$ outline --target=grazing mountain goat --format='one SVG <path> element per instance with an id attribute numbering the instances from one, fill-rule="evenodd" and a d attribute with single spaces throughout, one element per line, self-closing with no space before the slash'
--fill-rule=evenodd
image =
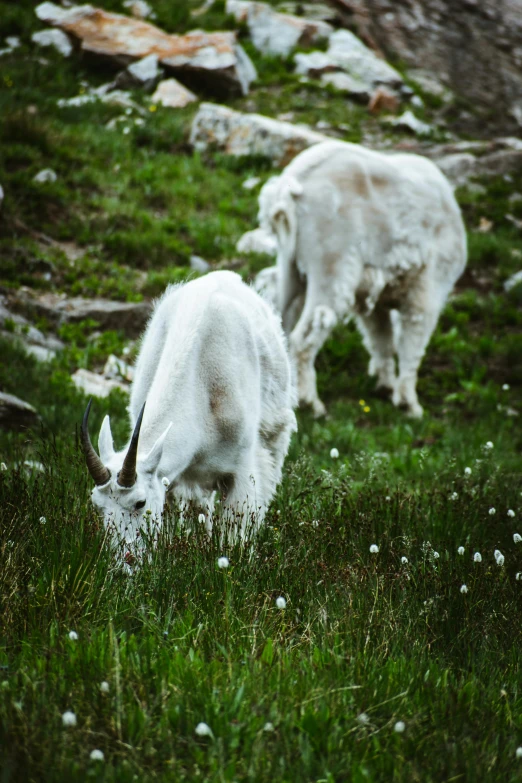
<path id="1" fill-rule="evenodd" d="M 450 185 L 435 164 L 415 154 L 382 154 L 350 143 L 323 142 L 299 154 L 280 175 L 267 181 L 259 196 L 259 227 L 277 237 L 278 249 L 276 266 L 260 272 L 255 288 L 269 298 L 282 314 L 283 325 L 289 336 L 291 358 L 296 362 L 300 403 L 310 405 L 318 417 L 326 411 L 317 394 L 314 360 L 335 324 L 354 317 L 371 357 L 369 373 L 377 376 L 378 386 L 391 393 L 394 404 L 405 408 L 411 416 L 420 417 L 423 412 L 416 395 L 417 371 L 445 301 L 466 264 L 466 235 L 460 211 Z M 399 374 L 395 371 L 395 350 L 398 356 Z M 391 318 L 391 310 L 398 310 L 399 318 Z"/>
<path id="2" fill-rule="evenodd" d="M 293 407 L 295 399 L 285 341 L 278 317 L 253 289 L 244 284 L 236 273 L 219 271 L 182 285 L 170 287 L 157 303 L 142 342 L 136 366 L 129 407 L 133 436 L 121 453 L 114 450 L 108 415 L 104 418 L 99 437 L 100 458 L 95 452 L 88 434 L 89 403 L 82 422 L 81 436 L 88 469 L 96 485 L 92 493 L 93 504 L 103 512 L 105 524 L 128 544 L 138 543 L 139 531 L 149 519 L 161 520 L 168 486 L 181 503 L 193 500 L 206 512 L 207 532 L 211 532 L 214 491 L 220 488 L 225 516 L 238 522 L 242 539 L 250 517 L 259 525 L 281 477 L 282 467 L 296 423 Z"/>

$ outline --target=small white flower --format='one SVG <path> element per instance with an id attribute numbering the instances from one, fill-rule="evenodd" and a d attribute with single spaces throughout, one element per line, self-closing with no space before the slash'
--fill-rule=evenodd
<path id="1" fill-rule="evenodd" d="M 513 518 L 515 517 L 515 513 L 512 509 L 508 509 L 507 514 L 508 517 Z"/>
<path id="2" fill-rule="evenodd" d="M 379 552 L 379 548 L 378 545 L 374 544 L 372 544 L 369 549 L 370 553 L 375 554 Z"/>
<path id="3" fill-rule="evenodd" d="M 168 478 L 165 475 L 162 479 L 162 485 L 166 488 L 168 488 L 170 483 Z"/>
<path id="4" fill-rule="evenodd" d="M 464 584 L 460 587 L 460 591 L 463 595 L 464 594 L 468 593 L 468 588 L 466 584 Z"/>
<path id="5" fill-rule="evenodd" d="M 39 519 L 39 522 L 42 524 L 46 524 L 47 521 L 45 516 L 41 516 Z"/>
<path id="6" fill-rule="evenodd" d="M 78 634 L 74 631 L 71 630 L 68 635 L 70 640 L 75 641 L 79 640 L 78 639 Z"/>
<path id="7" fill-rule="evenodd" d="M 502 566 L 504 565 L 505 558 L 503 554 L 498 550 L 495 550 L 494 555 L 497 565 Z"/>
<path id="8" fill-rule="evenodd" d="M 515 577 L 517 581 L 518 581 L 522 580 L 522 572 L 517 572 Z"/>
<path id="9" fill-rule="evenodd" d="M 319 527 L 319 523 L 318 520 L 313 520 L 312 522 L 312 526 L 315 528 L 317 528 Z"/>
<path id="10" fill-rule="evenodd" d="M 459 546 L 457 551 L 459 555 L 464 555 L 465 551 L 465 548 L 463 546 Z"/>
<path id="11" fill-rule="evenodd" d="M 337 459 L 339 456 L 339 452 L 337 448 L 332 448 L 330 452 L 330 457 L 333 459 Z"/>
<path id="12" fill-rule="evenodd" d="M 64 726 L 69 727 L 73 727 L 77 725 L 77 719 L 75 713 L 71 711 L 66 711 L 62 716 L 62 722 Z"/>
<path id="13" fill-rule="evenodd" d="M 263 728 L 263 731 L 269 732 L 273 732 L 274 730 L 274 725 L 270 722 L 266 722 Z"/>
<path id="14" fill-rule="evenodd" d="M 504 385 L 503 383 L 502 390 L 504 391 L 508 391 L 510 388 L 509 384 L 505 383 Z"/>
<path id="15" fill-rule="evenodd" d="M 95 749 L 91 751 L 90 755 L 90 759 L 93 761 L 104 761 L 104 754 L 101 750 L 97 749 Z"/>
<path id="16" fill-rule="evenodd" d="M 404 556 L 402 556 L 401 559 L 401 564 L 406 565 L 404 564 L 408 564 L 408 558 Z"/>
<path id="17" fill-rule="evenodd" d="M 364 712 L 363 712 L 358 715 L 356 719 L 361 725 L 365 725 L 369 724 L 370 720 L 369 716 Z"/>
<path id="18" fill-rule="evenodd" d="M 224 557 L 219 557 L 217 561 L 217 564 L 220 569 L 224 569 L 228 568 L 229 564 L 229 561 L 227 557 L 223 556 Z"/>
<path id="19" fill-rule="evenodd" d="M 478 563 L 482 562 L 482 557 L 480 553 L 480 552 L 476 551 L 473 558 L 474 560 L 474 562 Z"/>
<path id="20" fill-rule="evenodd" d="M 0 469 L 1 471 L 5 471 L 7 470 L 7 466 L 6 463 L 2 462 L 0 464 Z"/>
<path id="21" fill-rule="evenodd" d="M 488 512 L 490 516 L 491 515 L 492 516 L 496 514 L 496 509 L 493 507 L 491 507 Z"/>
<path id="22" fill-rule="evenodd" d="M 129 107 L 127 109 L 126 107 L 125 114 L 128 116 L 132 114 L 132 109 L 133 108 Z"/>
<path id="23" fill-rule="evenodd" d="M 489 441 L 487 441 L 484 447 L 485 449 L 490 450 L 494 448 L 494 446 L 493 442 Z"/>
<path id="24" fill-rule="evenodd" d="M 465 466 L 464 473 L 466 476 L 470 476 L 472 473 L 472 471 L 470 467 L 466 467 Z"/>
<path id="25" fill-rule="evenodd" d="M 433 557 L 434 559 L 438 559 L 440 558 L 440 554 L 436 551 L 433 551 Z"/>
<path id="26" fill-rule="evenodd" d="M 406 727 L 404 722 L 402 721 L 397 721 L 394 726 L 394 731 L 397 733 L 402 733 L 404 732 Z"/>
<path id="27" fill-rule="evenodd" d="M 130 128 L 127 126 L 123 128 L 123 134 L 126 135 L 130 133 Z"/>
<path id="28" fill-rule="evenodd" d="M 521 542 L 522 540 L 522 536 L 519 534 L 518 533 L 514 533 L 513 536 L 514 543 L 517 544 Z"/>
<path id="29" fill-rule="evenodd" d="M 449 499 L 452 501 L 454 501 L 458 499 L 458 494 L 457 492 L 453 492 L 450 496 Z"/>
<path id="30" fill-rule="evenodd" d="M 210 727 L 205 722 L 199 722 L 195 729 L 195 733 L 199 736 L 203 736 L 201 737 L 208 736 L 213 737 L 213 733 Z"/>
<path id="31" fill-rule="evenodd" d="M 206 520 L 205 514 L 201 513 L 198 516 L 198 522 L 201 524 L 205 524 Z"/>
<path id="32" fill-rule="evenodd" d="M 516 749 L 516 757 L 517 759 L 522 758 L 522 746 Z"/>
<path id="33" fill-rule="evenodd" d="M 108 682 L 106 681 L 102 681 L 100 684 L 100 691 L 103 693 L 109 693 L 110 689 L 110 686 Z"/>
<path id="34" fill-rule="evenodd" d="M 391 502 L 391 498 L 390 496 L 386 496 L 385 499 L 386 502 Z"/>
<path id="35" fill-rule="evenodd" d="M 280 596 L 276 599 L 276 605 L 278 609 L 282 610 L 286 608 L 286 601 L 284 597 Z"/>

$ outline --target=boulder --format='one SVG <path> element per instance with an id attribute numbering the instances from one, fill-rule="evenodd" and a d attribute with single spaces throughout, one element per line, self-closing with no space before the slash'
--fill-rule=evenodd
<path id="1" fill-rule="evenodd" d="M 55 171 L 51 169 L 47 168 L 40 171 L 33 177 L 33 181 L 41 184 L 46 183 L 54 183 L 57 179 L 57 175 Z"/>
<path id="2" fill-rule="evenodd" d="M 95 320 L 103 330 L 121 330 L 129 337 L 136 337 L 140 335 L 153 309 L 149 302 L 127 303 L 101 299 L 89 299 L 80 297 L 68 298 L 62 295 L 50 293 L 35 295 L 25 289 L 21 289 L 13 299 L 11 306 L 18 311 L 32 318 L 45 318 L 53 327 L 58 327 L 65 323 L 75 323 L 85 320 Z"/>
<path id="3" fill-rule="evenodd" d="M 384 117 L 382 121 L 400 130 L 404 130 L 412 132 L 419 135 L 430 135 L 433 130 L 432 126 L 418 119 L 411 110 L 408 110 L 398 117 Z"/>
<path id="4" fill-rule="evenodd" d="M 464 186 L 474 179 L 479 178 L 489 179 L 513 174 L 522 171 L 522 143 L 519 139 L 501 138 L 488 143 L 480 142 L 466 142 L 459 145 L 445 145 L 432 151 L 429 155 L 453 184 L 457 186 Z M 467 151 L 452 151 L 457 149 L 462 149 Z M 477 154 L 473 154 L 476 150 Z"/>
<path id="5" fill-rule="evenodd" d="M 399 73 L 384 60 L 380 58 L 352 33 L 346 30 L 339 30 L 330 35 L 328 48 L 326 52 L 299 53 L 293 58 L 296 65 L 296 73 L 304 75 L 318 77 L 325 73 L 337 71 L 344 72 L 364 85 L 368 91 L 372 92 L 378 85 L 385 85 L 391 88 L 401 88 L 405 85 Z"/>
<path id="6" fill-rule="evenodd" d="M 119 358 L 113 354 L 110 354 L 104 366 L 103 375 L 105 379 L 107 379 L 132 382 L 134 376 L 134 368 L 122 359 Z"/>
<path id="7" fill-rule="evenodd" d="M 165 107 L 176 108 L 182 108 L 193 102 L 197 101 L 197 96 L 182 85 L 175 78 L 169 78 L 161 82 L 152 96 L 151 100 Z"/>
<path id="8" fill-rule="evenodd" d="M 39 423 L 39 417 L 35 408 L 28 403 L 13 395 L 4 392 L 0 392 L 0 427 L 9 430 L 23 430 L 27 428 L 35 426 Z"/>
<path id="9" fill-rule="evenodd" d="M 164 72 L 159 66 L 158 56 L 155 54 L 151 54 L 127 66 L 127 68 L 118 74 L 114 82 L 114 87 L 140 87 L 147 91 L 152 90 Z"/>
<path id="10" fill-rule="evenodd" d="M 199 256 L 195 255 L 190 255 L 190 268 L 195 271 L 202 274 L 207 272 L 211 269 L 211 265 L 203 258 Z"/>
<path id="11" fill-rule="evenodd" d="M 155 53 L 160 63 L 180 76 L 202 82 L 207 87 L 222 91 L 248 93 L 249 84 L 256 78 L 255 68 L 237 40 L 234 32 L 216 32 L 192 31 L 185 35 L 169 34 L 151 24 L 135 18 L 107 12 L 102 9 L 87 5 L 63 8 L 51 2 L 44 2 L 37 6 L 36 13 L 39 19 L 64 31 L 78 41 L 84 52 L 125 65 Z"/>
<path id="12" fill-rule="evenodd" d="M 208 148 L 216 148 L 234 156 L 251 155 L 260 155 L 265 156 L 281 167 L 286 165 L 293 157 L 306 148 L 322 141 L 328 140 L 327 136 L 290 123 L 276 120 L 257 114 L 246 114 L 232 110 L 225 106 L 211 103 L 202 103 L 192 123 L 190 138 L 190 142 L 196 150 L 202 151 Z"/>
<path id="13" fill-rule="evenodd" d="M 83 392 L 88 396 L 93 396 L 102 398 L 108 396 L 113 390 L 118 389 L 129 392 L 129 385 L 115 380 L 108 379 L 99 374 L 82 368 L 77 370 L 71 377 L 76 388 Z"/>
<path id="14" fill-rule="evenodd" d="M 355 99 L 365 103 L 370 99 L 370 92 L 367 84 L 341 71 L 330 72 L 322 73 L 320 79 L 323 84 L 329 85 Z"/>
<path id="15" fill-rule="evenodd" d="M 247 24 L 252 42 L 256 49 L 266 55 L 288 56 L 292 50 L 298 46 L 310 46 L 328 38 L 334 30 L 329 23 L 318 20 L 312 20 L 299 16 L 279 12 L 265 3 L 246 0 L 227 0 L 226 11 L 235 17 L 236 21 Z"/>
<path id="16" fill-rule="evenodd" d="M 464 97 L 472 110 L 450 113 L 446 119 L 456 131 L 485 138 L 501 133 L 519 132 L 522 117 L 522 0 L 452 0 L 329 0 L 346 25 L 355 31 L 364 42 L 386 55 L 402 62 L 406 68 L 418 68 L 422 63 L 422 70 L 441 85 L 439 96 L 446 101 L 445 88 Z M 420 78 L 410 73 L 416 82 L 425 90 Z M 427 91 L 437 94 L 430 85 Z"/>
<path id="17" fill-rule="evenodd" d="M 38 45 L 42 47 L 52 47 L 64 57 L 69 57 L 72 52 L 73 48 L 68 36 L 63 31 L 56 29 L 49 29 L 36 32 L 31 36 L 31 40 Z"/>

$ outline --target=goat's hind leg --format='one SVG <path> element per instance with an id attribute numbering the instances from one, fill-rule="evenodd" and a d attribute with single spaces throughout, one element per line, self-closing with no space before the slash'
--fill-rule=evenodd
<path id="1" fill-rule="evenodd" d="M 396 377 L 394 353 L 394 339 L 393 326 L 390 309 L 378 304 L 370 314 L 356 316 L 357 325 L 362 335 L 364 344 L 370 355 L 369 375 L 377 377 L 377 390 L 385 396 L 393 396 L 396 384 Z"/>

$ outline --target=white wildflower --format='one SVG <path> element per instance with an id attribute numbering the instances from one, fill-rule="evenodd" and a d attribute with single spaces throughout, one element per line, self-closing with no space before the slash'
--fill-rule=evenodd
<path id="1" fill-rule="evenodd" d="M 385 499 L 386 502 L 391 502 L 391 498 L 390 496 L 386 496 Z"/>
<path id="2" fill-rule="evenodd" d="M 504 391 L 508 391 L 510 388 L 509 384 L 505 383 L 504 385 L 503 383 L 502 390 Z"/>
<path id="3" fill-rule="evenodd" d="M 405 565 L 408 564 L 408 558 L 404 556 L 402 556 L 401 559 L 401 564 Z"/>
<path id="4" fill-rule="evenodd" d="M 162 485 L 166 488 L 168 488 L 170 484 L 169 480 L 165 475 L 162 479 Z"/>
<path id="5" fill-rule="evenodd" d="M 480 553 L 480 552 L 476 551 L 473 558 L 474 560 L 474 562 L 478 563 L 482 562 L 482 557 Z"/>
<path id="6" fill-rule="evenodd" d="M 41 516 L 39 519 L 39 522 L 42 524 L 46 524 L 47 521 L 45 516 Z"/>
<path id="7" fill-rule="evenodd" d="M 438 559 L 440 558 L 440 554 L 436 551 L 433 551 L 433 557 L 434 559 Z"/>
<path id="8" fill-rule="evenodd" d="M 93 761 L 100 761 L 100 762 L 104 761 L 104 754 L 101 750 L 97 749 L 95 749 L 91 751 L 90 755 L 90 759 Z"/>
<path id="9" fill-rule="evenodd" d="M 488 512 L 490 516 L 491 515 L 492 516 L 496 514 L 496 509 L 493 507 L 491 507 Z"/>
<path id="10" fill-rule="evenodd" d="M 370 720 L 369 716 L 364 712 L 363 712 L 358 715 L 356 719 L 361 725 L 365 725 L 369 724 Z"/>
<path id="11" fill-rule="evenodd" d="M 402 733 L 404 732 L 406 727 L 404 722 L 402 721 L 397 721 L 394 726 L 394 731 L 397 733 Z"/>
<path id="12" fill-rule="evenodd" d="M 457 492 L 453 492 L 450 496 L 449 499 L 452 501 L 454 501 L 458 499 L 458 494 Z"/>
<path id="13" fill-rule="evenodd" d="M 487 450 L 491 450 L 495 447 L 494 446 L 493 442 L 489 441 L 485 444 L 484 448 Z"/>
<path id="14" fill-rule="evenodd" d="M 464 594 L 468 593 L 468 588 L 466 584 L 464 584 L 460 587 L 460 591 L 463 595 Z"/>
<path id="15" fill-rule="evenodd" d="M 515 513 L 512 509 L 508 509 L 507 514 L 508 517 L 513 518 L 515 517 Z"/>
<path id="16" fill-rule="evenodd" d="M 312 523 L 311 523 L 314 528 L 318 528 L 319 527 L 319 523 L 318 520 L 313 520 Z"/>
<path id="17" fill-rule="evenodd" d="M 106 681 L 102 681 L 100 684 L 100 691 L 103 693 L 109 693 L 110 689 L 110 686 L 108 682 Z"/>
<path id="18" fill-rule="evenodd" d="M 130 133 L 130 128 L 127 126 L 123 128 L 123 134 L 126 135 Z"/>
<path id="19" fill-rule="evenodd" d="M 464 473 L 466 476 L 470 476 L 472 473 L 472 471 L 470 467 L 466 467 L 465 466 Z"/>
<path id="20" fill-rule="evenodd" d="M 73 727 L 77 725 L 77 719 L 75 713 L 71 711 L 66 711 L 62 716 L 62 722 L 64 726 L 69 727 Z"/>
<path id="21" fill-rule="evenodd" d="M 0 464 L 0 469 L 1 471 L 5 471 L 7 470 L 7 466 L 6 463 L 2 462 Z"/>
<path id="22" fill-rule="evenodd" d="M 330 452 L 330 457 L 333 459 L 337 459 L 339 456 L 339 452 L 337 448 L 332 448 Z"/>
<path id="23" fill-rule="evenodd" d="M 457 551 L 459 555 L 464 555 L 465 551 L 465 548 L 463 546 L 459 546 Z"/>
<path id="24" fill-rule="evenodd" d="M 78 639 L 78 635 L 75 631 L 71 630 L 68 635 L 70 640 L 75 641 L 79 640 Z"/>
<path id="25" fill-rule="evenodd" d="M 499 550 L 495 550 L 494 555 L 496 562 L 498 566 L 503 566 L 505 561 L 505 557 L 504 556 Z"/>
<path id="26" fill-rule="evenodd" d="M 516 749 L 516 758 L 518 759 L 522 758 L 522 746 Z"/>
<path id="27" fill-rule="evenodd" d="M 378 545 L 374 544 L 372 544 L 369 549 L 370 553 L 375 554 L 379 552 L 379 548 Z"/>
<path id="28" fill-rule="evenodd" d="M 227 557 L 223 556 L 218 558 L 217 563 L 217 564 L 220 569 L 224 569 L 228 568 L 229 564 L 229 561 Z"/>
<path id="29" fill-rule="evenodd" d="M 205 514 L 201 513 L 198 516 L 198 522 L 201 524 L 205 524 L 206 520 Z"/>
<path id="30" fill-rule="evenodd" d="M 273 723 L 269 722 L 266 722 L 263 728 L 263 731 L 269 732 L 273 732 L 274 731 L 274 727 Z"/>
<path id="31" fill-rule="evenodd" d="M 516 533 L 514 533 L 513 536 L 513 540 L 516 545 L 522 541 L 522 537 L 520 534 Z"/>
<path id="32" fill-rule="evenodd" d="M 518 581 L 522 580 L 522 572 L 517 572 L 515 577 L 517 581 Z"/>
<path id="33" fill-rule="evenodd" d="M 213 737 L 213 733 L 210 727 L 205 722 L 199 722 L 195 729 L 195 732 L 197 735 L 202 737 L 207 736 Z"/>
<path id="34" fill-rule="evenodd" d="M 284 597 L 280 596 L 276 599 L 276 605 L 278 609 L 282 610 L 286 608 L 286 601 Z"/>

